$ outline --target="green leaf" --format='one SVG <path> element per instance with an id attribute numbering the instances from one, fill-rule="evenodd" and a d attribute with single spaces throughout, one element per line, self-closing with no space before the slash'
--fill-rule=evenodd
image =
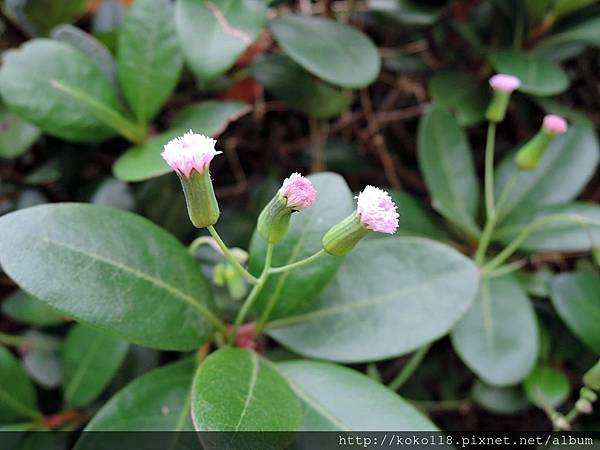
<path id="1" fill-rule="evenodd" d="M 19 290 L 12 295 L 2 303 L 2 312 L 13 319 L 23 323 L 39 326 L 45 326 L 59 324 L 64 321 L 64 315 L 48 305 L 44 302 L 28 294 L 24 290 Z"/>
<path id="2" fill-rule="evenodd" d="M 219 350 L 207 357 L 198 370 L 193 382 L 192 405 L 192 418 L 197 431 L 225 431 L 232 432 L 255 431 L 297 431 L 301 420 L 301 409 L 299 401 L 285 379 L 278 372 L 272 364 L 251 350 L 229 348 Z M 236 437 L 226 436 L 231 440 Z M 252 448 L 266 448 L 255 446 Z"/>
<path id="3" fill-rule="evenodd" d="M 433 207 L 454 224 L 470 235 L 479 235 L 479 229 L 474 219 L 477 212 L 479 200 L 479 188 L 470 147 L 464 132 L 459 126 L 454 117 L 446 110 L 439 108 L 434 108 L 420 119 L 418 133 L 418 153 L 419 165 L 433 199 Z"/>
<path id="4" fill-rule="evenodd" d="M 211 136 L 216 136 L 223 132 L 229 123 L 236 120 L 250 110 L 246 104 L 239 102 L 227 102 L 208 101 L 190 105 L 175 118 L 174 128 L 155 137 L 146 143 L 131 148 L 118 158 L 113 167 L 113 172 L 116 177 L 124 181 L 140 181 L 165 174 L 172 171 L 160 155 L 165 144 L 172 139 L 183 134 L 191 129 L 195 132 Z"/>
<path id="5" fill-rule="evenodd" d="M 398 207 L 401 217 L 398 230 L 396 235 L 404 235 L 426 237 L 438 240 L 450 240 L 449 234 L 440 222 L 439 218 L 434 215 L 420 199 L 403 191 L 389 191 L 390 195 Z"/>
<path id="6" fill-rule="evenodd" d="M 0 76 L 0 92 L 6 105 L 12 110 L 47 133 L 68 140 L 85 142 L 101 140 L 113 136 L 116 129 L 130 136 L 130 122 L 122 116 L 122 107 L 111 83 L 97 65 L 80 51 L 65 43 L 46 39 L 36 39 L 26 43 L 17 50 L 11 50 L 5 54 Z"/>
<path id="7" fill-rule="evenodd" d="M 600 354 L 600 329 L 598 325 L 600 321 L 600 304 L 599 300 L 600 288 L 600 277 L 596 274 L 581 272 L 559 274 L 553 280 L 551 287 L 551 299 L 554 307 L 558 314 L 572 332 L 593 351 Z"/>
<path id="8" fill-rule="evenodd" d="M 0 262 L 5 270 L 23 289 L 68 315 L 132 342 L 149 347 L 172 350 L 191 350 L 196 348 L 212 335 L 214 325 L 217 321 L 211 311 L 212 299 L 210 288 L 195 261 L 175 238 L 147 220 L 128 212 L 110 208 L 81 204 L 55 204 L 33 207 L 4 216 L 0 220 L 0 233 L 7 237 L 0 242 Z"/>
<path id="9" fill-rule="evenodd" d="M 389 430 L 406 431 L 437 431 L 437 427 L 428 419 L 395 393 L 364 375 L 345 367 L 323 362 L 299 360 L 276 364 L 277 367 L 288 380 L 302 404 L 304 415 L 300 431 L 385 431 Z"/>
<path id="10" fill-rule="evenodd" d="M 110 382 L 124 360 L 128 347 L 127 343 L 83 325 L 75 325 L 70 331 L 64 343 L 63 352 L 64 378 L 65 376 L 64 395 L 67 404 L 72 407 L 83 407 L 95 400 L 102 392 Z"/>
<path id="11" fill-rule="evenodd" d="M 0 158 L 14 158 L 23 154 L 36 142 L 41 134 L 38 128 L 24 120 L 20 117 L 2 106 L 0 106 Z"/>
<path id="12" fill-rule="evenodd" d="M 559 31 L 544 38 L 536 45 L 535 50 L 542 49 L 551 47 L 555 47 L 567 44 L 580 43 L 591 46 L 600 47 L 600 17 L 590 17 L 588 19 L 566 28 L 564 28 Z"/>
<path id="13" fill-rule="evenodd" d="M 72 23 L 86 12 L 88 4 L 87 0 L 52 0 L 50 3 L 45 0 L 26 0 L 25 13 L 35 27 L 37 32 L 46 35 L 57 25 L 64 23 Z"/>
<path id="14" fill-rule="evenodd" d="M 190 415 L 190 392 L 195 366 L 194 358 L 188 358 L 183 360 L 155 369 L 134 380 L 114 396 L 102 407 L 85 428 L 85 432 L 112 431 L 193 431 Z M 98 445 L 104 438 L 101 433 L 88 433 L 84 432 L 76 445 L 76 450 L 102 448 L 106 444 Z M 155 439 L 161 433 L 151 433 Z"/>
<path id="15" fill-rule="evenodd" d="M 454 112 L 459 125 L 466 127 L 479 123 L 484 119 L 486 110 L 490 99 L 489 90 L 487 86 L 472 78 L 462 72 L 450 70 L 436 72 L 429 80 L 429 92 L 431 97 L 435 104 Z"/>
<path id="16" fill-rule="evenodd" d="M 406 354 L 445 335 L 465 313 L 475 298 L 479 281 L 478 271 L 472 262 L 448 246 L 424 238 L 386 238 L 363 241 L 346 259 L 335 279 L 307 311 L 272 322 L 269 328 L 269 335 L 293 351 L 306 356 L 341 362 L 361 362 L 379 360 Z"/>
<path id="17" fill-rule="evenodd" d="M 557 18 L 561 18 L 564 16 L 583 8 L 596 2 L 598 0 L 556 0 L 553 5 L 553 12 Z"/>
<path id="18" fill-rule="evenodd" d="M 22 358 L 23 365 L 32 379 L 37 383 L 46 388 L 51 389 L 57 388 L 62 382 L 63 377 L 61 360 L 59 354 L 62 341 L 51 335 L 46 335 L 33 330 L 25 333 L 27 341 L 25 353 Z"/>
<path id="19" fill-rule="evenodd" d="M 161 108 L 175 87 L 183 65 L 183 58 L 175 28 L 173 6 L 171 0 L 136 0 L 127 12 L 120 29 L 118 45 L 118 76 L 125 98 L 139 121 L 145 123 L 151 120 Z"/>
<path id="20" fill-rule="evenodd" d="M 575 198 L 595 173 L 600 156 L 598 143 L 594 129 L 577 123 L 567 133 L 557 138 L 549 147 L 537 169 L 533 171 L 520 171 L 514 160 L 514 153 L 508 154 L 498 167 L 495 176 L 495 189 L 496 197 L 500 196 L 506 185 L 510 182 L 513 186 L 505 203 L 502 207 L 502 212 L 504 216 L 515 210 L 525 210 L 533 206 L 562 203 L 567 202 Z"/>
<path id="21" fill-rule="evenodd" d="M 51 34 L 52 38 L 69 44 L 82 52 L 98 65 L 108 79 L 112 82 L 114 87 L 118 89 L 116 63 L 109 49 L 95 37 L 72 25 L 66 24 L 56 27 Z"/>
<path id="22" fill-rule="evenodd" d="M 471 395 L 477 405 L 495 414 L 506 415 L 510 415 L 518 413 L 527 408 L 530 404 L 520 387 L 515 386 L 503 387 L 497 387 L 488 385 L 479 380 L 474 384 Z"/>
<path id="23" fill-rule="evenodd" d="M 520 245 L 521 249 L 529 251 L 584 251 L 591 250 L 595 243 L 600 243 L 600 226 L 587 224 L 577 220 L 577 218 L 590 219 L 600 222 L 600 206 L 596 204 L 579 202 L 566 204 L 534 206 L 527 209 L 522 209 L 507 217 L 494 234 L 494 239 L 506 244 L 510 243 L 514 239 L 529 225 L 546 217 L 558 214 L 570 216 L 573 220 L 565 220 L 555 221 L 541 226 L 534 232 Z"/>
<path id="24" fill-rule="evenodd" d="M 310 208 L 293 214 L 287 236 L 273 250 L 273 267 L 282 266 L 308 257 L 322 249 L 322 237 L 331 227 L 351 213 L 354 209 L 352 195 L 342 176 L 330 173 L 322 173 L 309 177 L 318 193 L 316 201 Z M 257 301 L 257 310 L 262 314 L 269 304 L 276 304 L 271 313 L 270 318 L 283 317 L 307 308 L 316 296 L 332 279 L 342 263 L 342 258 L 326 255 L 309 265 L 281 274 L 271 275 Z M 263 267 L 267 246 L 266 242 L 256 231 L 251 241 L 249 266 L 252 273 L 259 274 Z"/>
<path id="25" fill-rule="evenodd" d="M 21 419 L 38 419 L 41 415 L 37 410 L 35 393 L 34 388 L 25 371 L 11 352 L 0 345 L 0 422 L 15 421 Z"/>
<path id="26" fill-rule="evenodd" d="M 339 92 L 328 85 L 315 79 L 291 59 L 283 55 L 274 54 L 259 59 L 252 64 L 252 74 L 264 87 L 269 93 L 285 102 L 292 108 L 303 112 L 310 116 L 325 119 L 335 117 L 347 110 L 352 102 L 352 98 Z"/>
<path id="27" fill-rule="evenodd" d="M 522 86 L 518 89 L 522 92 L 539 96 L 550 96 L 558 94 L 566 90 L 569 86 L 569 78 L 563 69 L 558 65 L 548 61 L 534 54 L 523 53 L 518 51 L 505 49 L 497 51 L 492 58 L 494 66 L 498 72 L 517 76 L 522 82 Z"/>
<path id="28" fill-rule="evenodd" d="M 523 383 L 524 390 L 529 400 L 537 406 L 543 409 L 550 407 L 554 408 L 563 403 L 567 398 L 570 392 L 570 384 L 568 379 L 562 372 L 550 367 L 536 366 Z"/>
<path id="29" fill-rule="evenodd" d="M 426 26 L 434 24 L 440 17 L 443 9 L 434 5 L 430 5 L 422 1 L 412 0 L 369 0 L 368 4 L 370 10 L 382 16 L 387 19 L 397 22 L 403 25 L 414 26 Z"/>
<path id="30" fill-rule="evenodd" d="M 375 81 L 379 74 L 381 66 L 381 62 L 376 47 L 370 39 L 360 31 L 349 26 L 323 17 L 288 15 L 271 20 L 269 25 L 274 37 L 286 54 L 311 73 L 334 85 L 349 88 L 360 88 L 365 87 Z"/>
<path id="31" fill-rule="evenodd" d="M 536 362 L 539 350 L 537 324 L 533 308 L 528 298 L 516 279 L 509 275 L 488 279 L 483 279 L 477 299 L 471 308 L 452 330 L 451 337 L 453 347 L 465 364 L 487 383 L 494 386 L 506 386 L 515 384 L 524 379 Z"/>
<path id="32" fill-rule="evenodd" d="M 199 0 L 176 0 L 175 23 L 183 51 L 188 64 L 197 76 L 203 79 L 212 79 L 222 74 L 231 68 L 249 45 L 258 37 L 266 22 L 266 10 L 264 2 L 253 0 L 221 0 L 217 1 Z M 201 46 L 197 41 L 201 37 Z"/>

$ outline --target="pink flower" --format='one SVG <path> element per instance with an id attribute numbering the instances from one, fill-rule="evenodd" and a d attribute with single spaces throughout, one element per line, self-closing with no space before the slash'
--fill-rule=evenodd
<path id="1" fill-rule="evenodd" d="M 496 74 L 489 79 L 489 83 L 493 90 L 497 91 L 510 93 L 518 89 L 521 85 L 521 80 L 517 77 L 511 75 L 501 74 Z"/>
<path id="2" fill-rule="evenodd" d="M 383 233 L 394 234 L 398 228 L 399 216 L 396 205 L 391 198 L 388 193 L 378 188 L 368 185 L 358 196 L 357 213 L 362 224 L 370 230 Z"/>
<path id="3" fill-rule="evenodd" d="M 299 173 L 293 173 L 290 177 L 285 179 L 279 191 L 280 195 L 286 198 L 288 202 L 288 206 L 296 210 L 304 209 L 312 205 L 316 198 L 316 191 L 310 181 Z"/>
<path id="4" fill-rule="evenodd" d="M 543 120 L 542 128 L 546 131 L 551 134 L 556 135 L 564 134 L 568 128 L 568 124 L 565 119 L 559 116 L 555 115 L 546 115 Z"/>
<path id="5" fill-rule="evenodd" d="M 208 167 L 214 156 L 223 153 L 214 149 L 217 140 L 195 133 L 191 130 L 182 136 L 174 139 L 170 141 L 164 146 L 164 150 L 161 154 L 163 158 L 172 169 L 188 178 L 193 169 L 202 174 Z"/>

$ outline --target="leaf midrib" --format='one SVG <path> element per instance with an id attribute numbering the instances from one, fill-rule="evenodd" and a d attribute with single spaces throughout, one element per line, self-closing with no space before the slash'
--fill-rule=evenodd
<path id="1" fill-rule="evenodd" d="M 290 317 L 273 321 L 265 328 L 270 329 L 279 328 L 303 323 L 359 308 L 370 307 L 376 305 L 387 303 L 392 298 L 399 296 L 403 296 L 417 289 L 421 288 L 423 284 L 419 283 L 403 289 L 396 290 L 387 294 L 361 301 L 357 301 L 347 304 L 336 305 L 331 307 L 320 309 L 314 312 Z M 458 272 L 446 273 L 441 276 L 427 278 L 431 283 L 440 281 L 446 278 L 452 278 L 460 276 L 463 272 L 467 272 L 466 269 Z"/>
<path id="2" fill-rule="evenodd" d="M 95 253 L 87 252 L 78 248 L 59 241 L 49 239 L 47 236 L 42 236 L 42 241 L 48 244 L 56 246 L 87 257 L 102 263 L 124 271 L 134 276 L 142 279 L 169 293 L 174 297 L 186 304 L 192 307 L 195 311 L 211 321 L 212 314 L 205 306 L 198 302 L 192 297 L 159 279 L 116 261 L 106 258 Z"/>
<path id="3" fill-rule="evenodd" d="M 235 427 L 234 431 L 238 432 L 248 410 L 253 397 L 257 382 L 260 369 L 260 363 L 257 355 L 253 352 L 248 352 L 251 359 L 251 364 L 252 364 L 250 377 L 248 391 L 238 422 Z"/>

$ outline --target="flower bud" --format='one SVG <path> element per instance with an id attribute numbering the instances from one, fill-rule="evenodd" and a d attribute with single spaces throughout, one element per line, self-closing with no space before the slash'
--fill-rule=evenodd
<path id="1" fill-rule="evenodd" d="M 361 239 L 371 231 L 394 234 L 398 227 L 398 216 L 396 205 L 386 192 L 373 186 L 368 186 L 357 196 L 357 210 L 334 226 L 323 237 L 323 247 L 330 254 L 336 256 L 343 256 L 349 253 Z"/>
<path id="2" fill-rule="evenodd" d="M 580 390 L 580 397 L 591 402 L 595 402 L 598 398 L 597 394 L 593 391 L 587 387 L 583 386 Z"/>
<path id="3" fill-rule="evenodd" d="M 590 414 L 593 412 L 593 408 L 591 403 L 588 400 L 584 399 L 580 399 L 576 401 L 575 406 L 576 410 L 583 414 Z"/>
<path id="4" fill-rule="evenodd" d="M 514 76 L 503 74 L 496 74 L 490 78 L 489 83 L 493 91 L 493 97 L 486 111 L 486 116 L 487 120 L 494 123 L 498 123 L 504 120 L 512 92 L 518 89 L 521 85 L 520 79 Z"/>
<path id="5" fill-rule="evenodd" d="M 266 206 L 259 216 L 257 224 L 257 231 L 265 240 L 273 244 L 282 240 L 287 233 L 291 216 L 292 213 L 308 207 L 315 201 L 316 196 L 316 192 L 310 181 L 298 173 L 294 173 L 290 177 L 285 179 L 281 187 L 277 193 Z"/>
<path id="6" fill-rule="evenodd" d="M 585 386 L 595 391 L 600 391 L 600 359 L 595 365 L 584 374 L 583 381 Z"/>
<path id="7" fill-rule="evenodd" d="M 552 420 L 553 424 L 558 430 L 567 431 L 571 430 L 571 426 L 570 424 L 562 414 L 557 413 L 552 416 Z"/>
<path id="8" fill-rule="evenodd" d="M 180 179 L 186 200 L 188 214 L 193 225 L 198 228 L 203 228 L 215 224 L 218 220 L 220 213 L 209 172 L 209 164 L 216 155 L 222 153 L 215 150 L 216 140 L 207 137 L 199 134 L 194 134 L 191 130 L 183 136 L 173 139 L 166 144 L 161 155 L 170 167 L 174 169 Z"/>
<path id="9" fill-rule="evenodd" d="M 563 118 L 555 115 L 548 115 L 544 117 L 542 126 L 539 132 L 525 144 L 521 147 L 516 156 L 515 160 L 519 168 L 526 171 L 535 170 L 541 161 L 549 145 L 555 137 L 566 132 L 568 128 L 568 124 Z"/>

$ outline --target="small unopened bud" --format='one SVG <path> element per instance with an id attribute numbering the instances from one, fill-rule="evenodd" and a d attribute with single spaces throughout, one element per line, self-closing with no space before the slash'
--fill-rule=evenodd
<path id="1" fill-rule="evenodd" d="M 580 397 L 591 402 L 595 402 L 598 398 L 597 394 L 593 391 L 587 387 L 583 386 L 580 390 Z"/>
<path id="2" fill-rule="evenodd" d="M 590 414 L 593 412 L 593 408 L 591 403 L 587 400 L 583 399 L 580 399 L 576 401 L 575 406 L 576 410 L 583 414 Z"/>
<path id="3" fill-rule="evenodd" d="M 567 122 L 561 117 L 554 115 L 547 115 L 544 119 L 542 126 L 538 133 L 525 144 L 521 148 L 517 153 L 515 161 L 521 170 L 533 170 L 537 168 L 543 157 L 549 145 L 555 137 L 566 132 L 568 128 Z"/>
<path id="4" fill-rule="evenodd" d="M 215 224 L 218 220 L 220 213 L 210 176 L 209 167 L 210 163 L 215 156 L 221 153 L 215 150 L 216 140 L 199 134 L 195 134 L 191 131 L 168 142 L 165 146 L 161 155 L 166 162 L 178 175 L 185 195 L 188 213 L 191 221 L 196 228 L 203 228 Z"/>
<path id="5" fill-rule="evenodd" d="M 394 234 L 397 230 L 399 217 L 395 203 L 385 191 L 372 186 L 368 186 L 357 196 L 357 210 L 334 226 L 323 237 L 323 247 L 330 254 L 336 256 L 343 256 L 349 253 L 362 238 L 370 231 Z"/>
<path id="6" fill-rule="evenodd" d="M 584 374 L 583 381 L 586 386 L 591 389 L 595 391 L 600 391 L 600 359 L 595 365 Z"/>
<path id="7" fill-rule="evenodd" d="M 490 78 L 489 83 L 493 91 L 493 97 L 486 111 L 486 116 L 487 120 L 494 123 L 498 123 L 504 120 L 512 92 L 518 89 L 521 85 L 521 80 L 515 76 L 503 74 L 496 74 Z"/>
<path id="8" fill-rule="evenodd" d="M 257 229 L 260 235 L 267 241 L 274 244 L 283 239 L 287 233 L 292 212 L 307 208 L 312 205 L 316 198 L 316 192 L 310 181 L 298 173 L 294 173 L 290 177 L 285 179 L 281 187 L 278 192 L 265 207 L 259 216 L 257 224 Z"/>
<path id="9" fill-rule="evenodd" d="M 552 417 L 553 426 L 554 425 L 558 430 L 567 431 L 571 430 L 571 426 L 564 416 L 560 414 L 557 414 Z"/>

